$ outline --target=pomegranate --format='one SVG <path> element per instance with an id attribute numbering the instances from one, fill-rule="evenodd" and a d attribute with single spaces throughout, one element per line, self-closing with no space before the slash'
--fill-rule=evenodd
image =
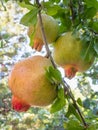
<path id="1" fill-rule="evenodd" d="M 76 72 L 83 72 L 89 69 L 89 68 L 92 64 L 94 60 L 94 58 L 92 58 L 89 62 L 84 60 L 81 55 L 81 52 L 83 48 L 82 43 L 82 41 L 81 40 L 77 40 L 72 34 L 72 32 L 68 32 L 66 33 L 65 33 L 58 38 L 54 45 L 53 55 L 55 62 L 59 65 L 64 68 L 66 77 L 71 78 L 73 78 L 75 76 Z"/>
<path id="2" fill-rule="evenodd" d="M 24 105 L 19 103 L 18 107 L 17 109 L 16 107 L 18 106 L 15 103 L 15 100 L 18 102 L 19 102 L 19 100 L 18 101 L 16 100 L 20 98 L 20 102 L 22 101 L 28 105 L 33 106 L 38 106 L 38 107 L 42 106 L 46 106 L 52 104 L 52 103 L 55 99 L 57 95 L 57 93 L 56 86 L 50 83 L 46 76 L 46 72 L 45 68 L 46 68 L 52 65 L 50 60 L 42 56 L 37 55 L 23 60 L 15 64 L 9 76 L 9 88 L 11 89 L 12 93 L 15 97 L 17 97 L 18 98 L 14 99 L 14 105 L 17 110 L 19 107 L 19 109 Z"/>
<path id="3" fill-rule="evenodd" d="M 50 43 L 54 42 L 57 38 L 59 34 L 59 27 L 58 23 L 54 18 L 50 16 L 45 14 L 41 14 L 42 18 L 42 21 L 43 25 L 46 38 L 48 43 Z M 41 51 L 42 48 L 44 44 L 42 33 L 40 24 L 39 20 L 39 16 L 37 19 L 37 23 L 34 31 L 34 27 L 30 26 L 28 30 L 28 33 L 29 37 L 32 33 L 33 31 L 34 33 L 34 39 L 32 39 L 34 43 L 33 47 L 31 47 L 37 50 L 37 51 Z"/>

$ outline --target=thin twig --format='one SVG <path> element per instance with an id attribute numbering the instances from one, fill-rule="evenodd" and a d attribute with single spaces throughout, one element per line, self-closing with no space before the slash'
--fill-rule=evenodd
<path id="1" fill-rule="evenodd" d="M 80 110 L 76 102 L 72 93 L 70 89 L 70 87 L 62 77 L 62 84 L 64 88 L 64 91 L 68 93 L 68 94 L 72 100 L 74 105 L 77 110 L 77 111 L 80 116 L 83 123 L 86 128 L 87 126 L 87 125 L 83 116 L 82 115 Z M 42 24 L 41 10 L 39 10 L 38 14 L 39 16 L 40 24 L 42 32 L 44 43 L 46 48 L 47 54 L 51 61 L 53 65 L 53 67 L 57 69 L 57 67 L 54 61 L 52 55 L 51 57 L 51 52 L 50 52 L 46 38 L 44 31 L 43 22 Z M 39 0 L 36 0 L 36 2 L 39 8 L 41 7 L 41 6 L 39 2 Z"/>
<path id="2" fill-rule="evenodd" d="M 39 9 L 38 15 L 39 17 L 41 30 L 42 32 L 43 39 L 47 53 L 47 57 L 49 57 L 54 67 L 55 69 L 56 67 L 56 65 L 51 55 L 51 53 L 48 46 L 47 39 L 46 38 L 44 29 L 41 15 L 41 10 Z M 36 2 L 39 8 L 41 7 L 41 6 L 39 2 L 39 0 L 36 0 Z"/>
<path id="3" fill-rule="evenodd" d="M 74 8 L 73 5 L 72 0 L 70 0 L 69 5 L 71 12 L 72 16 L 71 14 L 72 20 L 72 26 L 74 24 L 75 14 Z"/>

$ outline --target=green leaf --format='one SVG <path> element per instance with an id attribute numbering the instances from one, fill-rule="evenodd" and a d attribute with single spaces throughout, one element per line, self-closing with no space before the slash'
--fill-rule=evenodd
<path id="1" fill-rule="evenodd" d="M 58 87 L 58 98 L 64 100 L 65 96 L 64 92 L 64 88 L 62 88 L 61 85 L 59 89 Z"/>
<path id="2" fill-rule="evenodd" d="M 62 9 L 59 5 L 55 4 L 54 6 L 53 2 L 49 1 L 48 2 L 44 2 L 42 3 L 48 15 L 52 15 L 50 16 L 56 15 L 59 10 L 63 10 Z"/>
<path id="3" fill-rule="evenodd" d="M 94 29 L 97 33 L 98 31 L 98 21 L 94 21 L 92 25 L 92 29 Z"/>
<path id="4" fill-rule="evenodd" d="M 66 113 L 66 117 L 69 117 L 72 113 L 81 123 L 81 119 L 76 109 L 73 104 L 70 103 L 68 107 L 68 112 Z"/>
<path id="5" fill-rule="evenodd" d="M 78 97 L 77 102 L 80 106 L 84 106 L 83 105 L 81 98 L 79 98 Z"/>
<path id="6" fill-rule="evenodd" d="M 92 37 L 89 36 L 85 34 L 87 36 L 84 36 L 84 39 L 82 43 L 83 43 L 83 48 L 81 52 L 81 56 L 83 59 L 84 60 L 86 61 L 84 62 L 90 62 L 95 56 L 95 52 L 93 44 L 94 41 L 93 41 Z"/>
<path id="7" fill-rule="evenodd" d="M 67 130 L 84 130 L 84 126 L 81 125 L 78 121 L 74 119 L 70 119 L 68 122 L 67 121 L 65 125 L 64 123 L 64 128 Z M 85 130 L 86 130 L 86 129 L 85 128 Z"/>
<path id="8" fill-rule="evenodd" d="M 56 69 L 51 66 L 50 67 L 46 69 L 46 76 L 50 82 L 57 84 L 57 85 L 62 82 L 62 78 L 61 73 L 58 69 Z"/>
<path id="9" fill-rule="evenodd" d="M 57 98 L 51 107 L 50 112 L 53 113 L 59 111 L 65 106 L 66 102 L 65 101 L 64 90 L 61 86 L 58 91 L 58 97 Z"/>
<path id="10" fill-rule="evenodd" d="M 35 7 L 31 4 L 27 4 L 24 2 L 20 2 L 19 5 L 24 8 L 26 8 L 30 10 L 31 10 Z"/>
<path id="11" fill-rule="evenodd" d="M 60 12 L 62 13 L 57 15 L 60 15 L 60 21 L 61 23 L 60 28 L 61 32 L 69 31 L 71 29 L 72 25 L 71 18 L 70 20 L 69 14 L 70 16 L 69 12 L 65 13 Z"/>
<path id="12" fill-rule="evenodd" d="M 65 102 L 62 102 L 58 97 L 55 102 L 51 107 L 50 112 L 53 113 L 59 111 L 65 106 Z"/>
<path id="13" fill-rule="evenodd" d="M 69 3 L 69 1 L 68 0 L 63 0 L 63 5 L 64 3 L 67 7 Z"/>
<path id="14" fill-rule="evenodd" d="M 50 9 L 49 7 L 47 12 L 49 15 L 53 15 L 57 14 L 57 12 L 61 9 L 60 6 L 56 5 L 53 6 L 52 5 Z"/>
<path id="15" fill-rule="evenodd" d="M 37 8 L 33 8 L 33 9 L 23 16 L 20 22 L 22 24 L 26 26 L 35 25 L 37 20 L 37 16 L 38 10 Z"/>
<path id="16" fill-rule="evenodd" d="M 96 124 L 90 124 L 86 130 L 98 130 L 96 128 Z"/>
<path id="17" fill-rule="evenodd" d="M 93 7 L 97 9 L 98 9 L 98 1 L 96 0 L 84 0 L 86 3 L 88 7 Z"/>
<path id="18" fill-rule="evenodd" d="M 94 17 L 97 11 L 97 9 L 93 7 L 90 7 L 89 9 L 88 7 L 84 13 L 84 18 L 88 18 L 86 19 L 93 18 Z"/>

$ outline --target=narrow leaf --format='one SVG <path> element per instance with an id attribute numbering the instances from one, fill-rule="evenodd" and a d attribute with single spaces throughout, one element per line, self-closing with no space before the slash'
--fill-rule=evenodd
<path id="1" fill-rule="evenodd" d="M 83 104 L 80 98 L 79 99 L 78 97 L 77 102 L 80 106 L 83 106 Z"/>
<path id="2" fill-rule="evenodd" d="M 81 119 L 76 109 L 73 104 L 70 103 L 68 109 L 68 111 L 66 115 L 68 118 L 72 113 L 80 122 L 81 120 Z"/>

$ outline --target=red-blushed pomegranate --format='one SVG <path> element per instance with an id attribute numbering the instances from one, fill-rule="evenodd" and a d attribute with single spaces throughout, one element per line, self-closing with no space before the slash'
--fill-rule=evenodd
<path id="1" fill-rule="evenodd" d="M 16 111 L 20 112 L 24 112 L 28 110 L 30 107 L 30 105 L 18 98 L 14 96 L 12 96 L 12 103 L 11 101 L 12 105 L 12 108 Z"/>
<path id="2" fill-rule="evenodd" d="M 39 106 L 37 107 L 46 106 L 52 104 L 52 103 L 55 99 L 57 95 L 57 90 L 55 85 L 51 84 L 48 80 L 46 76 L 46 68 L 52 65 L 50 60 L 49 59 L 42 56 L 36 55 L 38 56 L 34 56 L 21 61 L 20 61 L 14 65 L 12 70 L 9 76 L 9 88 L 10 88 L 13 95 L 22 101 L 26 102 L 26 104 L 29 104 L 31 106 Z"/>
<path id="3" fill-rule="evenodd" d="M 60 66 L 64 68 L 66 77 L 71 78 L 75 76 L 76 72 L 83 72 L 89 69 L 89 68 L 92 64 L 94 60 L 94 58 L 92 58 L 89 62 L 84 60 L 81 55 L 81 52 L 83 48 L 82 43 L 82 41 L 81 40 L 77 40 L 72 34 L 71 32 L 68 32 L 60 36 L 57 40 L 54 45 L 53 56 L 54 59 L 56 63 Z"/>
<path id="4" fill-rule="evenodd" d="M 59 27 L 58 23 L 54 18 L 50 16 L 45 14 L 41 14 L 42 18 L 42 21 L 43 25 L 46 38 L 48 43 L 53 43 L 57 38 L 59 34 Z M 33 31 L 34 33 L 34 39 L 31 40 L 35 43 L 34 44 L 33 47 L 31 47 L 37 50 L 37 51 L 41 51 L 42 48 L 44 44 L 44 42 L 43 38 L 40 24 L 39 20 L 39 16 L 37 19 L 37 23 L 35 29 L 33 28 L 35 27 L 30 26 L 28 30 L 28 33 L 29 37 L 32 33 Z"/>

